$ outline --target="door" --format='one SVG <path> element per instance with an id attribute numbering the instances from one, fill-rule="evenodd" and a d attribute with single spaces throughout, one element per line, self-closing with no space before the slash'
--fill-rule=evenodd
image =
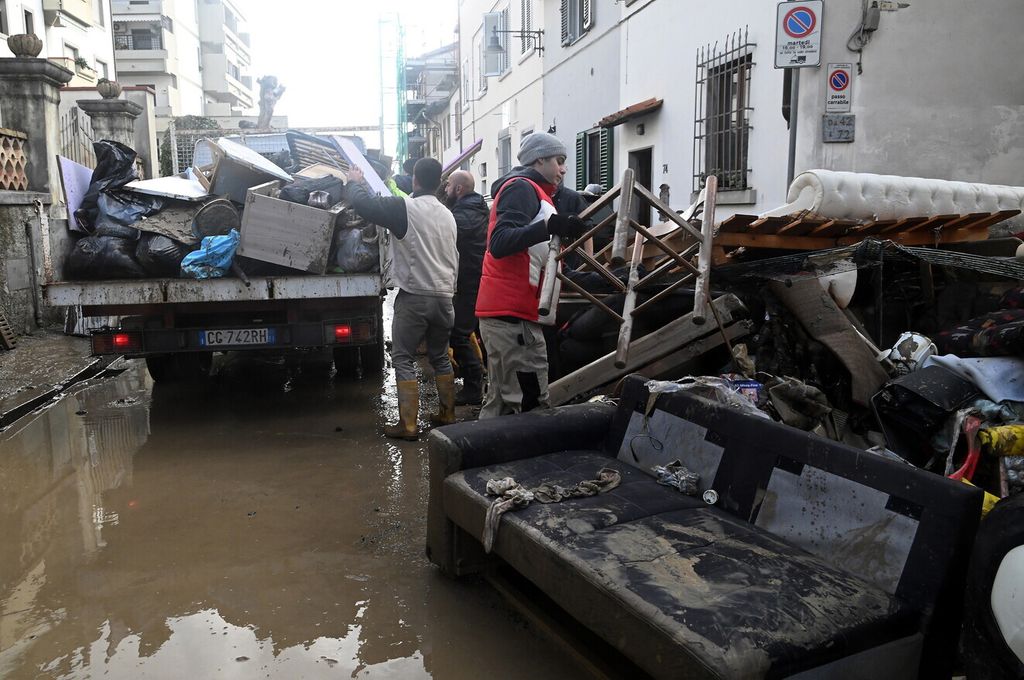
<path id="1" fill-rule="evenodd" d="M 636 182 L 653 192 L 652 186 L 653 182 L 652 171 L 653 148 L 648 148 L 629 152 L 628 165 L 634 172 Z M 643 226 L 648 227 L 652 226 L 652 208 L 649 202 L 636 196 L 633 209 L 633 219 Z"/>

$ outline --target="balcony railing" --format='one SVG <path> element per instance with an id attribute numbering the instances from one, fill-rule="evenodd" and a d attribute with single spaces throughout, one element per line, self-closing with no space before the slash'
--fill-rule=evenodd
<path id="1" fill-rule="evenodd" d="M 127 34 L 114 34 L 114 46 L 115 50 L 160 50 L 164 49 L 161 35 L 138 36 Z"/>

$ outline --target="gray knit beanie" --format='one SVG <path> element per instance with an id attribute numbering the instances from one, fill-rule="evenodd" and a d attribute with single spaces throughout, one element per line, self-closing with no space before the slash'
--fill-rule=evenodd
<path id="1" fill-rule="evenodd" d="M 522 138 L 518 154 L 518 158 L 521 165 L 528 166 L 540 159 L 556 156 L 567 156 L 566 146 L 557 138 L 551 134 L 543 132 L 534 132 Z"/>

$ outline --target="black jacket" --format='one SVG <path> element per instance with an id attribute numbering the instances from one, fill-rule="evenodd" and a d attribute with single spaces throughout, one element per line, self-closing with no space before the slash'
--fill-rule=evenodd
<path id="1" fill-rule="evenodd" d="M 581 194 L 563 184 L 559 186 L 553 198 L 555 206 L 559 214 L 568 215 L 578 215 L 584 211 L 590 204 Z"/>
<path id="2" fill-rule="evenodd" d="M 496 209 L 496 223 L 486 246 L 493 257 L 502 258 L 526 250 L 531 246 L 549 240 L 549 234 L 545 223 L 540 220 L 533 222 L 539 211 L 541 202 L 532 186 L 525 182 L 514 182 L 502 193 Z M 496 181 L 492 188 L 492 197 L 496 197 L 503 186 L 510 181 L 518 177 L 525 177 L 543 186 L 549 183 L 540 173 L 531 168 L 517 166 L 509 173 Z"/>
<path id="3" fill-rule="evenodd" d="M 459 268 L 457 284 L 457 292 L 477 291 L 479 285 L 483 260 L 487 242 L 487 231 L 490 211 L 484 199 L 479 193 L 472 192 L 461 197 L 451 209 L 457 225 L 457 248 L 459 255 Z"/>

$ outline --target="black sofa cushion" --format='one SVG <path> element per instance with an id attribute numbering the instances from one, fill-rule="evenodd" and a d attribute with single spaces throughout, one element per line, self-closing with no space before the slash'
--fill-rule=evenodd
<path id="1" fill-rule="evenodd" d="M 759 529 L 656 482 L 644 472 L 597 451 L 572 451 L 462 471 L 446 478 L 444 503 L 450 517 L 471 535 L 480 536 L 489 497 L 483 496 L 487 480 L 509 476 L 528 487 L 550 482 L 566 485 L 593 476 L 600 467 L 613 467 L 622 473 L 622 484 L 606 494 L 554 504 L 536 504 L 503 516 L 494 551 L 542 589 L 576 618 L 623 651 L 647 671 L 659 677 L 770 677 L 811 667 L 915 632 L 918 618 L 891 595 Z"/>

